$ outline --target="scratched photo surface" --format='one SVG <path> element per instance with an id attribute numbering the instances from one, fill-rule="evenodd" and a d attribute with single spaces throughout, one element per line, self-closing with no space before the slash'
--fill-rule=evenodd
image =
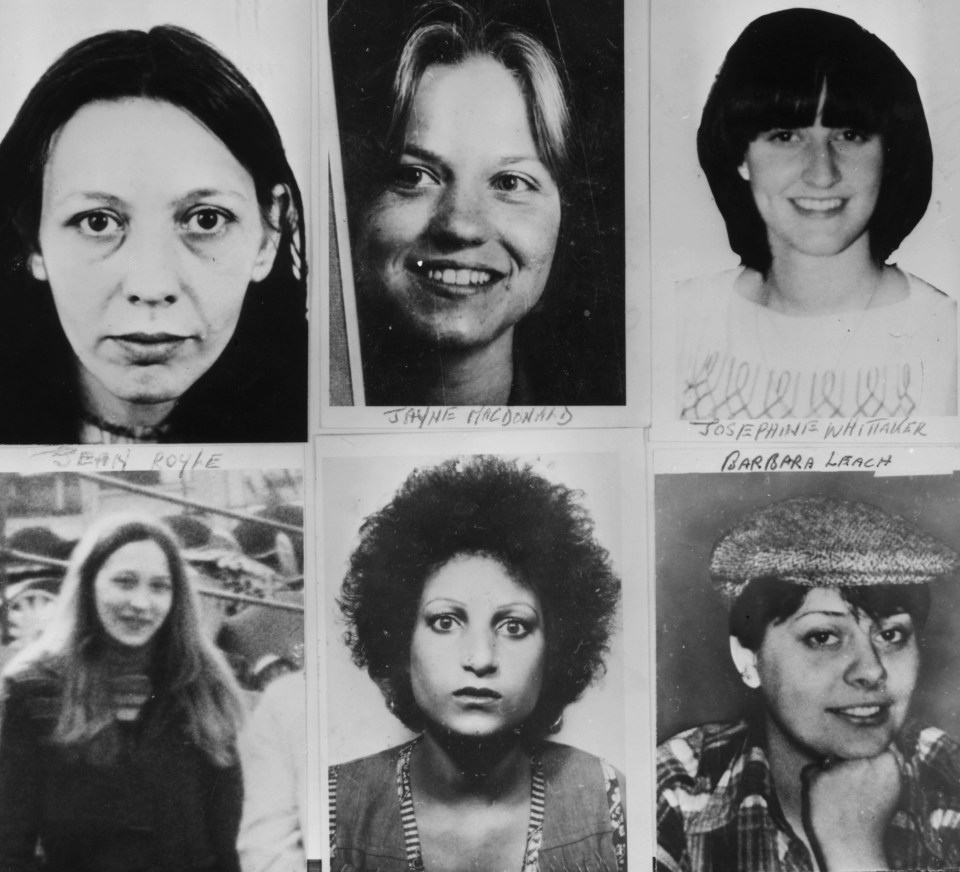
<path id="1" fill-rule="evenodd" d="M 706 723 L 737 721 L 745 713 L 748 695 L 730 657 L 727 612 L 708 575 L 711 550 L 722 534 L 747 513 L 779 500 L 804 496 L 823 496 L 869 503 L 901 517 L 955 549 L 960 549 L 960 527 L 956 522 L 960 496 L 960 474 L 876 477 L 873 472 L 845 471 L 865 467 L 882 470 L 891 452 L 880 446 L 836 449 L 830 457 L 832 472 L 695 473 L 656 475 L 655 492 L 657 742 L 662 742 L 681 731 Z M 960 705 L 956 691 L 960 673 L 960 584 L 955 576 L 931 582 L 931 613 L 923 634 L 920 673 L 911 713 L 922 722 L 939 727 L 953 737 L 960 736 Z M 803 451 L 784 451 L 771 469 L 803 469 Z M 738 459 L 749 461 L 751 452 L 744 448 Z"/>
<path id="2" fill-rule="evenodd" d="M 411 0 L 333 0 L 329 5 L 329 29 L 347 220 L 339 214 L 337 228 L 348 229 L 352 255 L 330 272 L 330 406 L 471 405 L 625 405 L 626 393 L 625 350 L 623 0 L 599 0 L 586 15 L 581 5 L 540 0 L 467 0 L 462 4 L 510 34 L 525 33 L 551 57 L 563 97 L 524 96 L 499 62 L 483 64 L 472 50 L 473 64 L 428 64 L 428 76 L 419 76 L 413 65 L 412 114 L 394 97 L 393 80 L 405 38 L 427 7 Z M 530 119 L 543 107 L 547 124 L 531 127 Z M 569 123 L 556 122 L 565 105 Z M 462 134 L 444 140 L 450 127 Z M 456 73 L 473 68 L 458 84 Z"/>
<path id="3" fill-rule="evenodd" d="M 307 277 L 310 260 L 304 199 L 311 191 L 311 67 L 313 3 L 293 0 L 280 6 L 254 0 L 160 0 L 146 4 L 99 0 L 8 0 L 0 10 L 0 202 L 0 444 L 300 442 L 307 436 Z"/>
<path id="4" fill-rule="evenodd" d="M 960 22 L 960 9 L 948 0 L 901 3 L 896 0 L 812 1 L 801 5 L 850 19 L 887 45 L 915 82 L 924 117 L 906 125 L 908 139 L 925 124 L 931 146 L 920 143 L 899 150 L 893 145 L 894 129 L 882 144 L 880 198 L 861 237 L 841 220 L 856 202 L 855 191 L 869 192 L 848 154 L 868 144 L 851 119 L 872 103 L 883 112 L 888 97 L 869 96 L 863 85 L 864 70 L 844 69 L 834 77 L 848 82 L 839 121 L 827 117 L 823 127 L 836 127 L 833 144 L 816 153 L 834 156 L 821 177 L 801 167 L 774 178 L 750 158 L 760 143 L 782 155 L 803 155 L 799 136 L 752 140 L 740 164 L 719 159 L 724 149 L 706 133 L 700 156 L 697 138 L 711 91 L 726 56 L 748 25 L 767 14 L 781 15 L 796 4 L 786 0 L 735 0 L 717 7 L 694 0 L 653 0 L 651 14 L 651 245 L 654 318 L 655 420 L 792 419 L 917 416 L 952 419 L 957 413 L 956 299 L 960 296 L 960 264 L 955 255 L 960 238 L 960 187 L 955 183 L 960 162 L 960 109 L 953 86 L 953 48 L 948 35 Z M 798 236 L 771 211 L 779 200 L 786 207 L 812 208 L 792 215 L 825 232 L 819 254 L 849 254 L 866 241 L 878 244 L 891 221 L 877 218 L 893 202 L 895 213 L 913 216 L 875 255 L 887 266 L 878 281 L 866 273 L 845 303 L 830 310 L 813 293 L 787 300 L 778 281 L 778 252 L 810 251 L 814 233 Z M 822 20 L 792 27 L 798 52 L 785 64 L 786 48 L 769 53 L 770 77 L 754 73 L 757 89 L 787 80 L 807 48 L 828 45 Z M 772 268 L 762 266 L 746 240 L 765 235 L 774 240 Z M 843 285 L 835 273 L 818 273 L 814 285 L 822 298 Z M 898 61 L 871 61 L 865 79 L 880 82 Z M 795 122 L 770 117 L 768 134 L 795 127 Z M 762 52 L 755 49 L 745 69 L 764 70 Z M 755 215 L 737 198 L 743 195 L 756 201 Z M 932 170 L 919 158 L 932 146 Z M 832 106 L 829 72 L 825 108 Z M 849 50 L 846 58 L 866 57 L 866 52 Z M 818 268 L 838 259 L 816 257 Z M 891 199 L 886 194 L 898 184 L 904 189 Z M 790 304 L 806 301 L 803 314 Z M 880 93 L 888 96 L 895 89 L 885 84 Z M 840 134 L 848 141 L 842 148 L 835 145 Z M 930 184 L 929 202 L 919 195 Z"/>
<path id="5" fill-rule="evenodd" d="M 237 852 L 246 863 L 267 855 L 292 859 L 290 868 L 304 868 L 304 834 L 300 831 L 298 780 L 305 767 L 303 470 L 299 468 L 216 468 L 222 455 L 201 449 L 159 452 L 150 466 L 122 473 L 126 448 L 75 448 L 85 459 L 62 452 L 58 460 L 71 469 L 31 474 L 0 473 L 0 670 L 4 719 L 0 728 L 0 867 L 32 869 L 41 857 L 60 866 L 174 868 L 205 851 L 196 868 L 216 855 L 218 868 L 238 868 Z M 247 725 L 239 735 L 227 730 L 230 764 L 215 765 L 178 731 L 171 742 L 169 712 L 157 718 L 158 706 L 175 703 L 178 718 L 194 704 L 175 697 L 183 685 L 170 686 L 170 665 L 161 659 L 173 649 L 196 668 L 188 680 L 192 691 L 214 679 L 226 687 L 217 705 L 234 698 Z M 100 717 L 91 736 L 73 740 L 77 754 L 48 741 L 67 700 L 66 681 L 79 672 L 83 683 L 72 695 Z M 123 744 L 121 762 L 106 767 L 89 761 Z M 200 647 L 220 665 L 196 665 Z M 182 555 L 186 574 L 176 572 L 171 552 Z M 214 703 L 207 702 L 202 718 L 213 718 Z"/>

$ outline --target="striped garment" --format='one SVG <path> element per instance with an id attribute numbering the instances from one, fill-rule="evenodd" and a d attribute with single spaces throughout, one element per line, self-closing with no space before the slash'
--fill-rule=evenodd
<path id="1" fill-rule="evenodd" d="M 732 724 L 709 724 L 683 732 L 658 748 L 657 872 L 814 872 L 815 866 L 805 845 L 795 836 L 780 812 L 762 742 L 762 729 L 743 721 Z M 904 757 L 900 803 L 887 831 L 885 843 L 891 870 L 957 870 L 960 866 L 960 746 L 936 728 L 908 725 L 897 742 Z"/>

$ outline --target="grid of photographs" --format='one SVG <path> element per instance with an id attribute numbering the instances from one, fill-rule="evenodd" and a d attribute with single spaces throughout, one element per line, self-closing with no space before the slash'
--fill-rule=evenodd
<path id="1" fill-rule="evenodd" d="M 4 0 L 0 5 L 0 567 L 0 872 L 702 872 L 960 872 L 960 524 L 957 303 L 960 291 L 960 70 L 955 59 L 960 5 L 944 0 Z"/>

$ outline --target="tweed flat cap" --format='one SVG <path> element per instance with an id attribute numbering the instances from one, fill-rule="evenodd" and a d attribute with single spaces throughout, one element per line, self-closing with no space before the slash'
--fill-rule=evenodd
<path id="1" fill-rule="evenodd" d="M 802 585 L 832 587 L 924 583 L 954 572 L 960 565 L 960 554 L 901 518 L 870 504 L 823 497 L 800 497 L 777 502 L 749 514 L 719 539 L 711 554 L 710 571 L 711 579 L 729 606 L 734 602 L 749 582 L 757 578 L 772 577 Z"/>

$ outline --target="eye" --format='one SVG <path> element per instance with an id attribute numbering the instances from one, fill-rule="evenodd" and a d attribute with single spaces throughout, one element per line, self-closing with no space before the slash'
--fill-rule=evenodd
<path id="1" fill-rule="evenodd" d="M 523 638 L 530 634 L 531 628 L 527 622 L 517 618 L 509 618 L 501 623 L 498 628 L 506 636 L 512 638 Z"/>
<path id="2" fill-rule="evenodd" d="M 421 165 L 401 164 L 394 175 L 394 185 L 404 189 L 416 189 L 441 184 L 436 175 Z"/>
<path id="3" fill-rule="evenodd" d="M 873 138 L 873 135 L 864 131 L 850 128 L 838 130 L 838 138 L 842 143 L 861 144 L 868 142 Z"/>
<path id="4" fill-rule="evenodd" d="M 133 573 L 120 573 L 112 577 L 113 584 L 122 589 L 127 590 L 134 588 L 137 584 L 139 580 L 137 576 Z"/>
<path id="5" fill-rule="evenodd" d="M 427 618 L 427 623 L 430 628 L 439 633 L 447 633 L 453 630 L 459 623 L 457 619 L 451 614 L 444 613 Z"/>
<path id="6" fill-rule="evenodd" d="M 778 129 L 767 132 L 765 135 L 766 141 L 776 144 L 788 144 L 799 141 L 799 134 L 797 130 L 793 129 Z"/>
<path id="7" fill-rule="evenodd" d="M 493 185 L 494 189 L 504 193 L 512 194 L 538 190 L 539 188 L 533 180 L 526 176 L 514 173 L 505 173 L 496 177 L 493 181 Z"/>
<path id="8" fill-rule="evenodd" d="M 151 589 L 153 592 L 158 594 L 172 592 L 172 585 L 170 581 L 165 579 L 156 579 L 151 582 Z"/>
<path id="9" fill-rule="evenodd" d="M 912 628 L 899 624 L 886 626 L 880 629 L 877 634 L 878 641 L 885 647 L 892 650 L 898 650 L 906 647 L 913 635 Z"/>
<path id="10" fill-rule="evenodd" d="M 210 235 L 219 233 L 235 220 L 233 216 L 222 210 L 209 207 L 203 207 L 190 212 L 183 221 L 188 232 L 201 235 Z"/>
<path id="11" fill-rule="evenodd" d="M 110 238 L 122 229 L 122 223 L 120 219 L 111 213 L 101 210 L 84 213 L 73 218 L 71 223 L 77 228 L 82 235 L 94 238 Z"/>
<path id="12" fill-rule="evenodd" d="M 841 641 L 841 637 L 836 631 L 828 629 L 815 629 L 810 631 L 803 636 L 803 641 L 806 646 L 814 650 L 824 650 L 839 647 Z"/>

